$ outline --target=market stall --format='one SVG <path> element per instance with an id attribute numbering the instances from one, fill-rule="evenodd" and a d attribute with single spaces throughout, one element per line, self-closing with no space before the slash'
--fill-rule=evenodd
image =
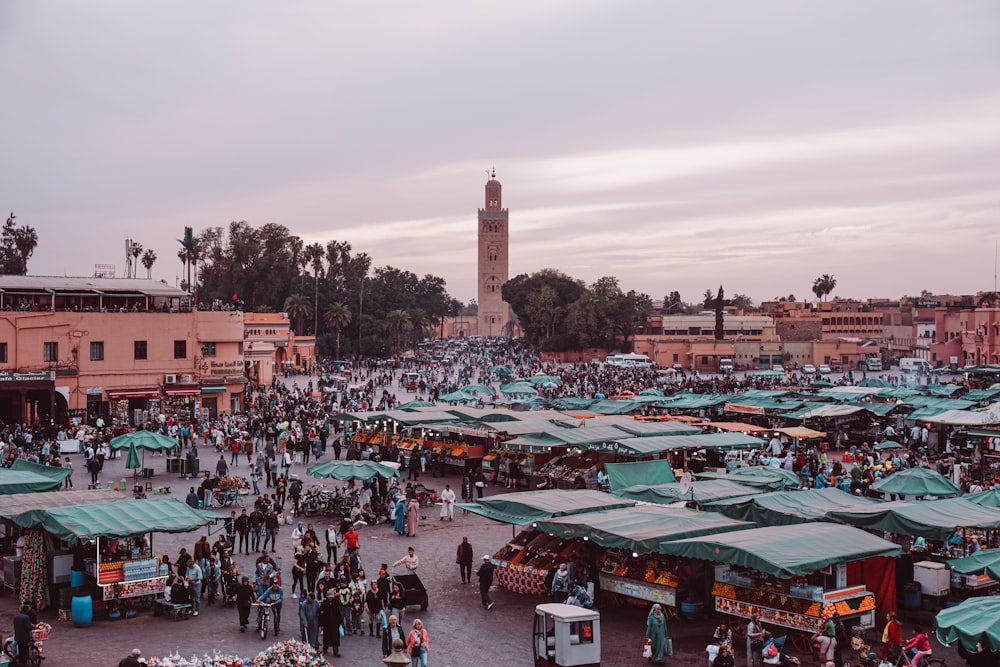
<path id="1" fill-rule="evenodd" d="M 639 484 L 611 491 L 615 496 L 638 501 L 661 504 L 670 504 L 678 502 L 694 502 L 700 509 L 707 504 L 730 499 L 747 498 L 760 493 L 760 489 L 723 479 L 698 480 L 686 486 L 678 482 L 664 484 L 650 485 Z"/>
<path id="2" fill-rule="evenodd" d="M 111 449 L 120 450 L 126 450 L 133 446 L 142 452 L 141 468 L 143 477 L 152 477 L 153 471 L 145 467 L 145 451 L 162 452 L 170 452 L 178 447 L 177 439 L 146 430 L 140 430 L 123 434 L 112 438 L 109 444 Z M 186 471 L 187 459 L 180 457 L 174 458 L 167 456 L 167 473 L 176 472 L 180 474 L 188 474 L 192 471 Z"/>
<path id="3" fill-rule="evenodd" d="M 15 459 L 10 468 L 0 468 L 0 495 L 11 495 L 42 492 L 58 491 L 71 471 L 60 467 L 44 466 L 21 459 Z"/>
<path id="4" fill-rule="evenodd" d="M 787 525 L 817 521 L 831 520 L 831 512 L 841 510 L 864 509 L 883 505 L 881 501 L 849 494 L 837 488 L 830 487 L 822 489 L 810 489 L 762 494 L 734 499 L 727 502 L 714 505 L 715 510 L 735 519 L 750 521 L 760 526 Z"/>
<path id="5" fill-rule="evenodd" d="M 756 612 L 764 623 L 808 633 L 817 631 L 823 617 L 838 611 L 846 624 L 870 628 L 875 626 L 876 596 L 883 609 L 892 610 L 895 591 L 868 590 L 867 583 L 891 580 L 892 558 L 902 553 L 900 546 L 849 526 L 818 522 L 814 523 L 758 528 L 731 532 L 719 537 L 711 535 L 661 543 L 661 551 L 677 556 L 717 563 L 712 595 L 716 612 L 746 619 Z M 862 566 L 849 568 L 848 564 L 861 562 Z"/>
<path id="6" fill-rule="evenodd" d="M 951 581 L 953 591 L 958 589 L 970 592 L 976 592 L 994 589 L 1000 584 L 1000 549 L 994 548 L 981 550 L 969 556 L 961 558 L 947 560 L 946 565 L 952 570 Z"/>
<path id="7" fill-rule="evenodd" d="M 883 531 L 910 537 L 922 537 L 927 540 L 946 541 L 959 529 L 1000 530 L 1000 509 L 980 506 L 961 498 L 950 498 L 941 500 L 908 502 L 902 501 L 878 503 L 871 506 L 831 511 L 828 516 L 833 520 L 860 528 Z"/>
<path id="8" fill-rule="evenodd" d="M 698 474 L 699 479 L 723 479 L 750 486 L 767 488 L 773 490 L 797 489 L 800 481 L 798 475 L 788 470 L 767 466 L 749 466 L 726 472 L 707 471 Z"/>
<path id="9" fill-rule="evenodd" d="M 924 467 L 915 467 L 892 473 L 871 485 L 871 490 L 879 492 L 889 496 L 898 496 L 902 498 L 945 498 L 961 496 L 962 492 L 960 488 L 950 480 L 937 472 Z"/>

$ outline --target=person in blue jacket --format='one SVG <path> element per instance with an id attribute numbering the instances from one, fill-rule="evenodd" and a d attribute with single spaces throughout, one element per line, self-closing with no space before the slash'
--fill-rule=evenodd
<path id="1" fill-rule="evenodd" d="M 258 602 L 268 603 L 273 605 L 271 609 L 274 617 L 274 631 L 276 636 L 280 633 L 281 611 L 283 600 L 283 590 L 279 584 L 277 578 L 274 578 L 269 588 L 265 590 L 263 594 L 259 596 Z"/>

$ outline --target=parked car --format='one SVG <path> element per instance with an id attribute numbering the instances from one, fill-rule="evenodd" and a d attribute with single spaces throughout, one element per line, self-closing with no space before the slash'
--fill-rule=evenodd
<path id="1" fill-rule="evenodd" d="M 805 364 L 802 368 L 802 373 L 807 375 L 816 374 L 816 367 L 811 364 Z"/>
<path id="2" fill-rule="evenodd" d="M 825 364 L 821 364 L 818 368 L 818 372 L 821 374 L 828 374 L 832 373 L 831 367 L 829 365 Z"/>
<path id="3" fill-rule="evenodd" d="M 775 364 L 772 366 L 772 370 L 778 372 L 783 373 L 786 371 L 785 370 L 782 364 Z"/>

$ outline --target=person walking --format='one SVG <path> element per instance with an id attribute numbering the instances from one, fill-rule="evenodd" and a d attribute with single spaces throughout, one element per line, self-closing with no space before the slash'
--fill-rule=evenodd
<path id="1" fill-rule="evenodd" d="M 243 576 L 240 582 L 235 585 L 235 601 L 239 617 L 240 631 L 244 633 L 249 623 L 249 618 L 252 604 L 256 596 L 252 588 L 248 577 Z"/>
<path id="2" fill-rule="evenodd" d="M 225 460 L 224 455 L 221 454 L 216 466 L 216 475 L 221 478 L 228 476 L 228 465 Z"/>
<path id="3" fill-rule="evenodd" d="M 251 532 L 251 549 L 256 552 L 260 551 L 261 541 L 264 525 L 264 513 L 256 507 L 249 515 L 249 521 Z"/>
<path id="4" fill-rule="evenodd" d="M 762 653 L 766 632 L 760 621 L 758 614 L 752 613 L 746 628 L 747 654 L 747 663 L 748 667 L 758 667 L 762 665 L 763 658 Z"/>
<path id="5" fill-rule="evenodd" d="M 394 529 L 397 534 L 401 536 L 405 534 L 406 508 L 406 502 L 403 496 L 399 496 L 396 501 L 394 513 Z"/>
<path id="6" fill-rule="evenodd" d="M 666 621 L 660 604 L 653 604 L 650 612 L 647 618 L 647 626 L 645 636 L 649 640 L 652 654 L 651 659 L 655 664 L 664 664 L 664 657 L 666 649 L 667 630 Z"/>
<path id="7" fill-rule="evenodd" d="M 274 553 L 276 546 L 276 539 L 279 526 L 277 513 L 269 509 L 264 516 L 264 522 L 265 534 L 263 548 L 266 550 L 269 539 L 271 546 L 271 552 Z"/>
<path id="8" fill-rule="evenodd" d="M 386 601 L 380 596 L 378 581 L 373 579 L 369 584 L 369 588 L 365 594 L 364 600 L 369 622 L 369 636 L 373 636 L 380 637 L 382 628 L 384 624 L 384 618 Z"/>
<path id="9" fill-rule="evenodd" d="M 268 603 L 273 605 L 271 609 L 274 620 L 274 635 L 277 636 L 280 632 L 281 612 L 283 601 L 283 590 L 279 584 L 277 578 L 274 578 L 270 587 L 265 590 L 258 598 L 258 602 Z"/>
<path id="10" fill-rule="evenodd" d="M 477 576 L 479 579 L 479 586 L 482 605 L 489 610 L 493 608 L 495 603 L 490 598 L 489 592 L 493 582 L 494 574 L 494 566 L 491 561 L 490 556 L 487 554 L 482 557 L 482 563 L 477 571 Z"/>
<path id="11" fill-rule="evenodd" d="M 335 590 L 328 590 L 319 609 L 319 624 L 322 629 L 323 639 L 323 653 L 326 654 L 327 650 L 332 648 L 334 657 L 340 657 L 340 631 L 342 623 L 341 607 Z"/>
<path id="12" fill-rule="evenodd" d="M 456 562 L 460 567 L 460 574 L 462 583 L 467 583 L 471 581 L 471 570 L 473 559 L 473 549 L 466 536 L 463 536 L 462 541 L 457 547 Z"/>
<path id="13" fill-rule="evenodd" d="M 307 642 L 318 652 L 320 643 L 319 634 L 319 616 L 320 604 L 316 599 L 314 592 L 309 591 L 308 596 L 306 601 L 300 605 L 299 610 L 300 621 L 305 629 Z"/>
<path id="14" fill-rule="evenodd" d="M 428 635 L 420 619 L 414 619 L 412 629 L 408 634 L 406 642 L 407 653 L 411 656 L 411 667 L 427 667 L 427 656 L 429 648 L 428 641 Z"/>
<path id="15" fill-rule="evenodd" d="M 417 534 L 417 530 L 419 519 L 419 510 L 420 512 L 419 502 L 416 498 L 412 498 L 407 504 L 406 517 L 406 528 L 407 534 L 411 537 L 415 537 Z"/>
<path id="16" fill-rule="evenodd" d="M 64 481 L 63 486 L 64 489 L 72 489 L 73 487 L 72 477 L 73 471 L 73 466 L 71 462 L 69 457 L 67 456 L 62 463 L 62 467 L 69 471 Z"/>
<path id="17" fill-rule="evenodd" d="M 326 563 L 336 563 L 337 561 L 339 537 L 339 533 L 334 522 L 331 521 L 325 533 L 326 551 Z"/>
<path id="18" fill-rule="evenodd" d="M 26 605 L 22 605 L 18 614 L 13 617 L 13 621 L 14 639 L 18 654 L 16 660 L 16 664 L 20 666 L 27 665 L 30 652 L 29 645 L 32 640 L 32 635 L 33 625 L 30 613 L 30 607 Z"/>
<path id="19" fill-rule="evenodd" d="M 442 521 L 447 518 L 449 521 L 453 521 L 453 516 L 454 506 L 456 499 L 456 495 L 447 483 L 441 494 L 441 505 L 440 520 Z"/>
<path id="20" fill-rule="evenodd" d="M 194 558 L 189 566 L 185 575 L 190 585 L 191 594 L 192 616 L 198 616 L 200 612 L 200 602 L 202 586 L 203 572 L 198 560 Z"/>
<path id="21" fill-rule="evenodd" d="M 250 533 L 250 520 L 245 507 L 241 513 L 234 521 L 234 528 L 238 537 L 238 546 L 233 550 L 238 554 L 242 548 L 244 555 L 249 555 L 250 545 L 249 535 Z"/>
<path id="22" fill-rule="evenodd" d="M 393 643 L 397 638 L 405 645 L 406 639 L 402 630 L 398 623 L 398 619 L 396 615 L 390 614 L 387 619 L 382 638 L 382 649 L 383 657 L 386 658 L 390 655 L 393 649 Z"/>

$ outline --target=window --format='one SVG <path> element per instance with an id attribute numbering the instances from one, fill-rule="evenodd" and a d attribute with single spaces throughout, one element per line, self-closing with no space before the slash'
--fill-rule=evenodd
<path id="1" fill-rule="evenodd" d="M 0 363 L 8 363 L 8 349 L 7 344 L 8 343 L 4 342 L 0 344 Z"/>
<path id="2" fill-rule="evenodd" d="M 134 360 L 143 360 L 147 359 L 147 341 L 134 341 Z"/>
<path id="3" fill-rule="evenodd" d="M 92 341 L 90 344 L 90 361 L 104 361 L 104 341 Z"/>
<path id="4" fill-rule="evenodd" d="M 212 342 L 202 343 L 202 357 L 216 357 L 216 343 Z"/>
<path id="5" fill-rule="evenodd" d="M 174 340 L 174 359 L 187 359 L 187 340 Z"/>
<path id="6" fill-rule="evenodd" d="M 58 362 L 58 342 L 43 342 L 43 362 Z"/>

